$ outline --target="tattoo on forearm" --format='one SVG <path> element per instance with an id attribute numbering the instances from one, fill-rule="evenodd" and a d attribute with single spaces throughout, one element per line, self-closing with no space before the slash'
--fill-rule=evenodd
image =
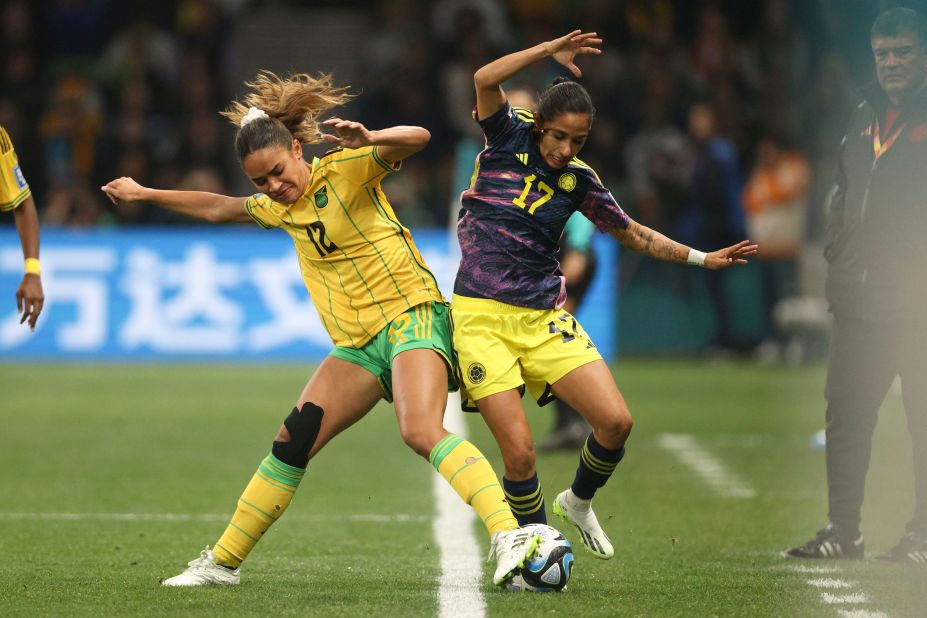
<path id="1" fill-rule="evenodd" d="M 655 236 L 655 232 L 653 230 L 649 230 L 649 233 L 644 240 L 645 242 L 645 250 L 649 252 L 654 243 Z"/>
<path id="2" fill-rule="evenodd" d="M 649 228 L 632 221 L 629 227 L 619 233 L 619 240 L 628 247 L 649 256 L 675 262 L 685 261 L 685 256 L 678 255 L 678 244 L 666 237 Z"/>

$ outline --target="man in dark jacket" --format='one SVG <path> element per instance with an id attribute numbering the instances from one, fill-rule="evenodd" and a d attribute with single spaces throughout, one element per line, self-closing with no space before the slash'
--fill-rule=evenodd
<path id="1" fill-rule="evenodd" d="M 825 253 L 828 263 L 826 291 L 834 321 L 826 388 L 826 453 L 830 522 L 813 540 L 786 553 L 802 558 L 863 558 L 864 548 L 860 527 L 860 515 L 878 410 L 896 376 L 900 376 L 913 453 L 915 510 L 904 537 L 882 558 L 927 566 L 927 327 L 927 175 L 927 20 L 911 9 L 892 9 L 881 14 L 872 25 L 871 40 L 878 81 L 855 111 L 841 147 L 829 215 Z"/>

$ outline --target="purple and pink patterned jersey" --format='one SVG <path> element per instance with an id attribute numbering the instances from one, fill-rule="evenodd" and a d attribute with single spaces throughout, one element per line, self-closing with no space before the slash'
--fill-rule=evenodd
<path id="1" fill-rule="evenodd" d="M 515 306 L 540 309 L 559 308 L 566 299 L 565 285 L 556 256 L 559 240 L 569 217 L 578 210 L 602 232 L 628 227 L 630 220 L 590 167 L 575 158 L 563 169 L 553 169 L 545 163 L 538 149 L 533 132 L 534 121 L 531 112 L 505 103 L 496 113 L 479 122 L 486 136 L 486 146 L 478 157 L 470 186 L 461 196 L 461 209 L 457 229 L 462 255 L 454 289 L 456 295 L 495 300 Z"/>

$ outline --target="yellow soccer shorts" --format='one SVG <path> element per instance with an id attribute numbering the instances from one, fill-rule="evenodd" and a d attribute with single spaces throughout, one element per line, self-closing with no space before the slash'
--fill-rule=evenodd
<path id="1" fill-rule="evenodd" d="M 602 358 L 596 347 L 576 319 L 567 311 L 523 308 L 487 299 L 479 299 L 454 295 L 451 304 L 454 346 L 457 356 L 464 409 L 472 409 L 472 403 L 487 396 L 512 389 L 526 389 L 542 406 L 554 400 L 550 386 L 574 369 Z"/>

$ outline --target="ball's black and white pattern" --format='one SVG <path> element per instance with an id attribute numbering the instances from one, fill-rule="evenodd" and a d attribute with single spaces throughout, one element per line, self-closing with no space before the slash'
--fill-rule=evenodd
<path id="1" fill-rule="evenodd" d="M 570 578 L 573 567 L 574 559 L 571 544 L 559 531 L 547 525 L 533 524 L 525 528 L 532 528 L 541 538 L 536 554 L 526 562 L 519 574 L 519 583 L 524 590 L 535 592 L 551 592 L 564 590 Z"/>

